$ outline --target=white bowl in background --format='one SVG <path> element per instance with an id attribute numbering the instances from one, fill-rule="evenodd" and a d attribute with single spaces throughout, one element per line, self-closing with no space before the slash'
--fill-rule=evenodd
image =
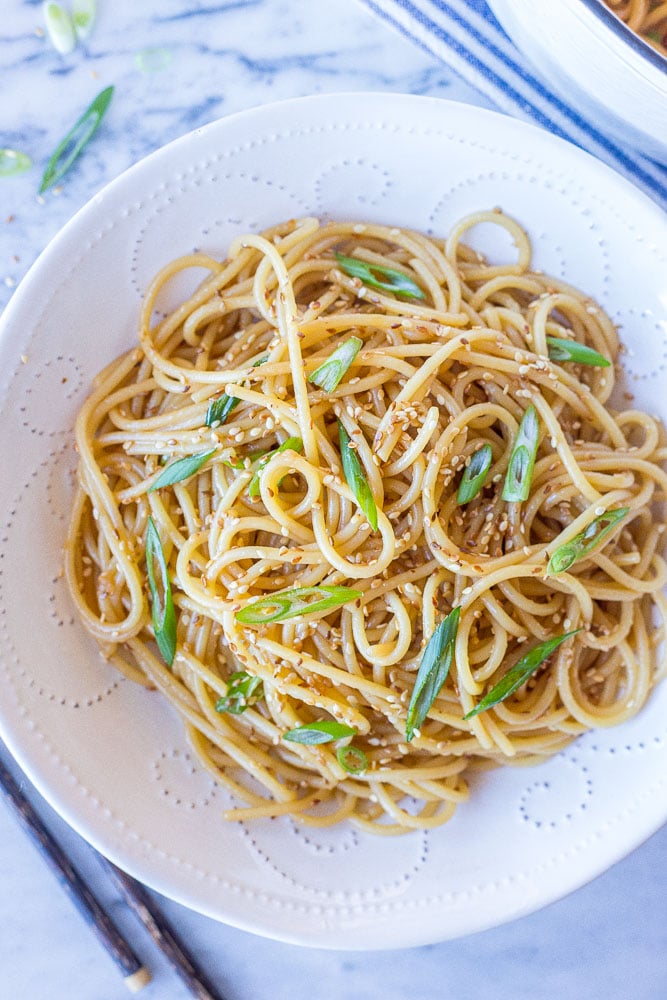
<path id="1" fill-rule="evenodd" d="M 600 0 L 560 0 L 556 3 L 531 0 L 489 0 L 490 6 L 506 32 L 543 78 L 587 118 L 615 135 L 618 140 L 667 166 L 667 59 L 631 30 Z"/>

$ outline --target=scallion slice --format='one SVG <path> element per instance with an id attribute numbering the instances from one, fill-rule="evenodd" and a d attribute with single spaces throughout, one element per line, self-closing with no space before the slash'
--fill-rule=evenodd
<path id="1" fill-rule="evenodd" d="M 395 294 L 399 298 L 425 299 L 425 294 L 421 288 L 402 271 L 388 267 L 369 263 L 358 258 L 336 253 L 336 259 L 341 270 L 349 276 L 359 278 L 366 286 Z"/>
<path id="2" fill-rule="evenodd" d="M 601 367 L 609 367 L 611 362 L 597 351 L 576 341 L 547 336 L 546 340 L 549 350 L 549 359 L 556 361 L 574 362 L 585 365 Z"/>
<path id="3" fill-rule="evenodd" d="M 582 630 L 576 629 L 547 640 L 534 647 L 517 662 L 508 672 L 487 694 L 476 707 L 463 716 L 464 721 L 474 717 L 503 701 L 518 689 L 540 666 L 555 650 L 559 645 Z"/>
<path id="4" fill-rule="evenodd" d="M 461 609 L 457 605 L 436 629 L 425 647 L 409 703 L 406 724 L 406 739 L 409 743 L 423 722 L 446 680 L 451 665 Z"/>
<path id="5" fill-rule="evenodd" d="M 260 480 L 261 474 L 264 468 L 276 454 L 291 450 L 299 453 L 303 453 L 303 442 L 301 438 L 297 437 L 289 437 L 278 447 L 270 451 L 261 458 L 259 462 L 259 466 L 249 484 L 248 489 L 250 498 L 257 498 L 260 494 Z"/>
<path id="6" fill-rule="evenodd" d="M 351 336 L 338 347 L 309 377 L 308 381 L 327 392 L 332 392 L 338 385 L 348 370 L 363 345 L 363 341 L 355 336 Z"/>
<path id="7" fill-rule="evenodd" d="M 339 748 L 336 753 L 337 759 L 341 767 L 347 772 L 351 774 L 356 775 L 364 773 L 368 767 L 368 763 L 366 755 L 363 750 L 350 745 Z"/>
<path id="8" fill-rule="evenodd" d="M 568 542 L 560 546 L 552 553 L 547 566 L 547 575 L 554 575 L 566 571 L 575 563 L 589 554 L 613 531 L 616 526 L 629 512 L 629 508 L 623 507 L 607 511 L 597 517 L 580 533 Z"/>
<path id="9" fill-rule="evenodd" d="M 218 700 L 215 705 L 215 711 L 222 713 L 228 713 L 234 715 L 240 715 L 249 707 L 256 703 L 263 695 L 262 679 L 243 670 L 232 673 L 228 681 L 227 693 Z"/>
<path id="10" fill-rule="evenodd" d="M 94 24 L 96 13 L 96 0 L 74 0 L 72 7 L 72 18 L 77 38 L 81 41 L 85 40 L 90 33 Z"/>
<path id="11" fill-rule="evenodd" d="M 167 465 L 154 483 L 148 488 L 147 492 L 153 492 L 161 488 L 186 480 L 196 473 L 217 450 L 213 448 L 205 452 L 183 457 Z"/>
<path id="12" fill-rule="evenodd" d="M 378 517 L 377 506 L 365 474 L 354 449 L 350 447 L 350 438 L 342 422 L 338 419 L 339 437 L 342 465 L 345 478 L 361 510 L 366 517 L 372 529 L 376 532 L 378 525 Z"/>
<path id="13" fill-rule="evenodd" d="M 33 163 L 32 159 L 25 153 L 21 151 L 9 148 L 2 148 L 0 151 L 0 177 L 5 177 L 17 175 L 25 172 L 31 168 Z"/>
<path id="14" fill-rule="evenodd" d="M 236 620 L 244 624 L 257 625 L 268 624 L 339 607 L 363 597 L 362 592 L 345 586 L 328 586 L 322 585 L 279 592 L 248 604 L 235 614 Z"/>
<path id="15" fill-rule="evenodd" d="M 539 433 L 539 422 L 535 407 L 531 403 L 526 410 L 521 421 L 513 447 L 506 475 L 502 496 L 503 500 L 511 502 L 521 502 L 528 499 L 538 445 Z"/>
<path id="16" fill-rule="evenodd" d="M 114 92 L 114 87 L 110 86 L 101 91 L 57 147 L 49 161 L 43 176 L 39 192 L 41 194 L 54 185 L 63 177 L 90 141 L 97 130 L 108 107 Z"/>
<path id="17" fill-rule="evenodd" d="M 457 491 L 457 505 L 466 504 L 476 497 L 482 488 L 492 462 L 493 456 L 491 445 L 486 443 L 474 453 L 464 471 Z"/>
<path id="18" fill-rule="evenodd" d="M 74 25 L 69 13 L 62 5 L 56 2 L 44 2 L 43 11 L 47 32 L 50 40 L 57 52 L 64 55 L 71 53 L 76 45 L 76 35 Z"/>
<path id="19" fill-rule="evenodd" d="M 324 720 L 293 728 L 282 735 L 284 740 L 305 745 L 315 745 L 327 743 L 339 739 L 356 735 L 357 729 L 332 720 Z"/>
<path id="20" fill-rule="evenodd" d="M 146 562 L 152 609 L 152 618 L 156 641 L 161 654 L 169 667 L 173 664 L 176 648 L 176 619 L 171 587 L 167 566 L 159 534 L 153 519 L 149 516 L 146 534 Z"/>
<path id="21" fill-rule="evenodd" d="M 204 424 L 209 427 L 215 424 L 224 424 L 233 410 L 238 406 L 241 401 L 238 397 L 233 396 L 223 393 L 221 396 L 211 401 L 208 406 Z M 264 356 L 254 363 L 252 367 L 259 367 L 267 361 L 268 356 Z"/>

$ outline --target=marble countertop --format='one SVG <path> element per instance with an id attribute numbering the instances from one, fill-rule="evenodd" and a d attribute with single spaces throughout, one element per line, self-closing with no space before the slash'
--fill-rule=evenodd
<path id="1" fill-rule="evenodd" d="M 67 56 L 59 56 L 44 36 L 40 2 L 6 0 L 0 38 L 3 101 L 0 105 L 0 146 L 22 149 L 35 161 L 32 169 L 21 176 L 0 179 L 0 309 L 26 271 L 59 228 L 107 182 L 157 147 L 216 117 L 272 100 L 328 91 L 373 90 L 427 94 L 480 104 L 487 103 L 447 68 L 393 32 L 354 0 L 325 3 L 320 0 L 144 0 L 98 0 L 99 16 L 90 38 Z M 448 1000 L 544 1000 L 565 995 L 571 1000 L 656 1000 L 667 995 L 667 896 L 662 866 L 667 855 L 667 827 L 593 883 L 537 914 L 474 936 L 421 949 L 365 954 L 308 950 L 264 940 L 204 918 L 160 897 L 157 902 L 228 1000 L 280 1000 L 297 995 L 350 1000 Z M 15 1000 L 118 1000 L 128 995 L 116 971 L 6 807 L 0 804 L 0 997 Z M 37 808 L 152 971 L 153 983 L 140 994 L 148 1000 L 182 1000 L 189 995 L 118 895 L 92 851 L 32 792 Z M 60 186 L 42 197 L 36 194 L 48 155 L 95 94 L 110 83 L 117 88 L 105 127 Z"/>

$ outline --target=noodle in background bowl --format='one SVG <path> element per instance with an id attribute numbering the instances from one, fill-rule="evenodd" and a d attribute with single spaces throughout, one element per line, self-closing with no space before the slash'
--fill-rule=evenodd
<path id="1" fill-rule="evenodd" d="M 634 146 L 637 150 L 663 164 L 667 163 L 667 57 L 633 32 L 600 0 L 560 0 L 556 3 L 527 0 L 488 0 L 491 8 L 505 30 L 543 78 L 586 118 L 613 133 L 622 144 Z"/>
<path id="2" fill-rule="evenodd" d="M 197 248 L 222 257 L 233 236 L 306 214 L 383 222 L 442 234 L 465 213 L 498 205 L 528 228 L 536 267 L 568 280 L 599 301 L 621 327 L 627 390 L 646 411 L 667 417 L 664 385 L 667 366 L 667 295 L 664 283 L 667 221 L 648 200 L 591 157 L 533 128 L 489 112 L 436 100 L 392 95 L 330 95 L 255 109 L 186 136 L 134 167 L 103 191 L 67 225 L 29 273 L 3 317 L 0 357 L 5 375 L 0 426 L 3 454 L 13 456 L 0 488 L 6 520 L 0 541 L 1 658 L 0 723 L 3 738 L 36 785 L 68 822 L 108 857 L 159 891 L 215 918 L 270 937 L 322 947 L 375 948 L 418 945 L 489 927 L 549 903 L 598 874 L 646 838 L 667 819 L 667 685 L 660 685 L 638 717 L 620 727 L 587 734 L 540 768 L 502 768 L 475 777 L 471 797 L 444 828 L 393 838 L 366 837 L 346 825 L 303 833 L 287 819 L 238 825 L 220 819 L 229 797 L 193 764 L 179 721 L 160 697 L 120 678 L 76 620 L 59 569 L 74 485 L 73 420 L 99 368 L 135 343 L 140 299 L 154 273 L 169 259 Z M 513 250 L 501 234 L 481 226 L 470 241 L 493 260 L 507 260 Z M 187 294 L 201 275 L 192 275 L 159 306 L 166 310 Z"/>

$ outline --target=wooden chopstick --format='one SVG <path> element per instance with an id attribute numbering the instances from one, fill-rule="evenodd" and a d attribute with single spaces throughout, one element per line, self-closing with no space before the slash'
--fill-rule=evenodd
<path id="1" fill-rule="evenodd" d="M 142 885 L 100 855 L 101 861 L 112 877 L 123 897 L 147 930 L 163 954 L 196 1000 L 224 1000 L 223 997 L 197 967 L 192 957 L 163 916 L 156 909 L 152 900 Z"/>
<path id="2" fill-rule="evenodd" d="M 137 993 L 151 981 L 151 975 L 104 910 L 62 849 L 42 821 L 0 759 L 0 786 L 5 798 L 12 808 L 21 825 L 34 842 L 44 859 L 121 972 L 126 985 L 131 992 Z"/>

